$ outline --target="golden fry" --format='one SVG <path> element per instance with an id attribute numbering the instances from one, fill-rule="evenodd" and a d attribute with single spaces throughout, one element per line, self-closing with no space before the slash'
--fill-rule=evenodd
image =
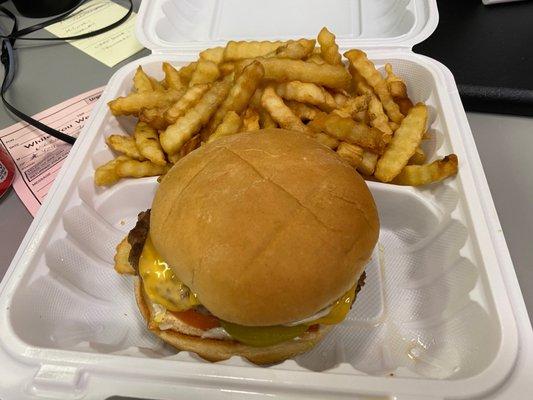
<path id="1" fill-rule="evenodd" d="M 389 87 L 389 90 L 392 96 L 393 97 L 408 98 L 407 91 L 407 87 L 405 83 L 401 78 L 394 74 L 391 64 L 387 63 L 385 66 L 386 76 L 386 81 Z"/>
<path id="2" fill-rule="evenodd" d="M 220 63 L 219 68 L 220 72 L 222 76 L 226 76 L 234 72 L 236 66 L 234 62 L 225 62 L 221 64 Z"/>
<path id="3" fill-rule="evenodd" d="M 164 117 L 165 111 L 166 113 L 167 108 L 154 108 L 150 109 L 144 109 L 140 112 L 139 116 L 139 120 L 146 123 L 153 128 L 157 130 L 164 130 L 169 124 Z"/>
<path id="4" fill-rule="evenodd" d="M 400 173 L 392 181 L 392 183 L 402 185 L 417 186 L 424 185 L 440 181 L 446 178 L 456 175 L 458 171 L 458 159 L 455 154 L 451 154 L 440 160 L 435 161 L 430 164 L 420 165 L 409 165 L 404 167 Z"/>
<path id="5" fill-rule="evenodd" d="M 176 102 L 170 107 L 165 111 L 164 117 L 167 123 L 167 126 L 176 122 L 178 118 L 182 116 L 186 111 L 197 103 L 207 91 L 211 85 L 208 84 L 200 84 L 188 88 L 184 95 Z"/>
<path id="6" fill-rule="evenodd" d="M 159 108 L 167 107 L 178 100 L 183 95 L 184 91 L 171 89 L 164 91 L 155 91 L 139 93 L 132 93 L 127 96 L 118 98 L 109 102 L 108 105 L 113 115 L 138 115 L 142 109 Z"/>
<path id="7" fill-rule="evenodd" d="M 339 48 L 335 41 L 335 36 L 324 26 L 319 33 L 317 40 L 320 45 L 321 53 L 322 58 L 329 64 L 335 65 L 342 64 L 341 57 L 339 53 Z"/>
<path id="8" fill-rule="evenodd" d="M 259 124 L 259 116 L 258 112 L 254 109 L 249 107 L 245 112 L 243 115 L 243 125 L 241 131 L 246 132 L 252 131 L 260 129 Z"/>
<path id="9" fill-rule="evenodd" d="M 135 92 L 140 93 L 152 91 L 153 89 L 150 79 L 143 70 L 141 66 L 139 66 L 136 71 L 133 79 L 133 83 Z"/>
<path id="10" fill-rule="evenodd" d="M 422 148 L 418 147 L 417 147 L 414 154 L 411 157 L 408 162 L 408 165 L 420 165 L 424 164 L 426 160 L 426 156 Z"/>
<path id="11" fill-rule="evenodd" d="M 150 82 L 154 91 L 165 92 L 166 89 L 164 85 L 156 79 L 152 77 L 149 77 Z"/>
<path id="12" fill-rule="evenodd" d="M 261 102 L 263 107 L 267 110 L 274 120 L 279 124 L 281 128 L 297 131 L 310 134 L 309 128 L 295 115 L 276 92 L 272 86 L 268 86 L 264 90 Z"/>
<path id="13" fill-rule="evenodd" d="M 359 112 L 363 112 L 368 109 L 369 97 L 365 95 L 360 96 L 347 98 L 343 105 L 333 112 L 339 115 L 344 117 L 355 118 Z"/>
<path id="14" fill-rule="evenodd" d="M 394 132 L 398 129 L 400 125 L 394 122 L 390 121 L 389 120 L 389 125 L 390 129 Z"/>
<path id="15" fill-rule="evenodd" d="M 163 71 L 165 75 L 164 81 L 166 85 L 166 87 L 172 89 L 176 89 L 176 90 L 180 89 L 184 86 L 181 81 L 179 73 L 172 65 L 167 62 L 163 62 L 162 67 Z"/>
<path id="16" fill-rule="evenodd" d="M 372 128 L 362 123 L 357 122 L 349 118 L 343 118 L 333 113 L 320 117 L 310 122 L 309 125 L 313 130 L 323 132 L 339 140 L 343 141 L 363 147 L 368 150 L 381 154 L 390 140 L 389 136 L 384 134 L 376 128 Z"/>
<path id="17" fill-rule="evenodd" d="M 276 91 L 278 95 L 287 100 L 292 100 L 317 106 L 326 111 L 330 111 L 336 108 L 337 104 L 331 94 L 322 87 L 312 83 L 296 81 L 279 83 L 276 87 Z"/>
<path id="18" fill-rule="evenodd" d="M 122 178 L 129 177 L 138 178 L 151 176 L 155 176 L 163 174 L 167 172 L 169 168 L 167 165 L 163 166 L 157 165 L 150 161 L 127 160 L 118 163 L 115 167 L 116 174 Z"/>
<path id="19" fill-rule="evenodd" d="M 408 98 L 401 98 L 397 97 L 393 99 L 398 105 L 401 113 L 404 115 L 407 115 L 409 111 L 413 106 L 413 105 L 412 101 Z"/>
<path id="20" fill-rule="evenodd" d="M 313 83 L 331 88 L 338 89 L 349 88 L 351 77 L 343 65 L 330 65 L 328 64 L 320 65 L 313 62 L 308 62 L 300 60 L 283 59 L 277 58 L 258 58 L 265 70 L 264 79 L 280 82 L 297 81 Z"/>
<path id="21" fill-rule="evenodd" d="M 173 164 L 174 164 L 182 158 L 200 146 L 201 142 L 201 135 L 197 134 L 194 136 L 184 144 L 178 152 L 173 155 L 168 155 L 169 161 Z"/>
<path id="22" fill-rule="evenodd" d="M 200 59 L 194 72 L 189 83 L 189 86 L 192 86 L 200 84 L 210 83 L 216 81 L 220 76 L 220 72 L 218 68 L 217 64 L 211 61 Z"/>
<path id="23" fill-rule="evenodd" d="M 233 111 L 229 111 L 224 117 L 223 121 L 219 125 L 213 134 L 208 138 L 207 143 L 214 141 L 222 137 L 232 135 L 238 133 L 240 130 L 242 125 L 242 121 L 239 115 Z"/>
<path id="24" fill-rule="evenodd" d="M 400 126 L 396 131 L 388 147 L 385 152 L 379 160 L 376 167 L 375 176 L 383 182 L 390 182 L 401 172 L 415 152 L 416 148 L 419 146 L 426 128 L 427 118 L 427 108 L 423 103 L 419 103 L 412 108 L 402 122 Z"/>
<path id="25" fill-rule="evenodd" d="M 117 174 L 115 170 L 116 165 L 124 161 L 131 160 L 126 156 L 118 156 L 118 157 L 96 168 L 94 175 L 94 181 L 97 186 L 108 186 L 112 185 L 117 182 L 120 178 Z"/>
<path id="26" fill-rule="evenodd" d="M 239 114 L 245 109 L 264 75 L 264 70 L 262 66 L 259 62 L 254 62 L 246 67 L 242 73 L 238 76 L 230 90 L 228 95 L 211 119 L 205 130 L 202 132 L 203 136 L 202 139 L 205 140 L 214 132 L 223 119 L 226 113 L 230 111 L 234 111 Z"/>
<path id="27" fill-rule="evenodd" d="M 352 166 L 356 169 L 361 163 L 363 158 L 364 150 L 359 146 L 345 142 L 340 142 L 340 143 L 336 151 L 339 156 L 345 160 Z"/>
<path id="28" fill-rule="evenodd" d="M 320 65 L 326 64 L 326 63 L 320 54 L 312 54 L 312 55 L 308 57 L 305 61 L 314 63 Z"/>
<path id="29" fill-rule="evenodd" d="M 363 154 L 361 163 L 360 164 L 357 168 L 358 171 L 362 174 L 366 176 L 370 176 L 373 175 L 375 170 L 378 159 L 379 156 L 376 154 L 365 150 Z"/>
<path id="30" fill-rule="evenodd" d="M 281 46 L 274 51 L 264 57 L 273 57 L 293 59 L 302 59 L 306 57 L 312 53 L 315 45 L 315 40 L 303 39 L 298 40 L 286 42 L 288 43 L 282 46 Z"/>
<path id="31" fill-rule="evenodd" d="M 389 120 L 383 109 L 382 105 L 378 98 L 374 95 L 372 95 L 368 104 L 368 116 L 370 121 L 370 125 L 378 129 L 385 134 L 390 135 L 394 134 L 389 125 Z"/>
<path id="32" fill-rule="evenodd" d="M 258 111 L 259 115 L 259 120 L 260 128 L 264 129 L 271 128 L 276 128 L 279 126 L 278 125 L 272 117 L 267 110 L 262 107 L 260 107 Z"/>
<path id="33" fill-rule="evenodd" d="M 184 86 L 188 85 L 197 67 L 198 63 L 199 62 L 192 62 L 182 67 L 178 72 L 181 81 Z"/>
<path id="34" fill-rule="evenodd" d="M 216 47 L 212 48 L 209 48 L 201 52 L 200 52 L 199 56 L 201 60 L 205 60 L 210 61 L 218 65 L 219 64 L 223 62 L 224 58 L 224 48 L 222 47 Z"/>
<path id="35" fill-rule="evenodd" d="M 135 275 L 136 272 L 129 261 L 129 255 L 131 251 L 131 246 L 126 236 L 119 244 L 116 248 L 116 253 L 114 257 L 115 266 L 114 267 L 117 273 L 122 274 Z"/>
<path id="36" fill-rule="evenodd" d="M 314 106 L 295 101 L 287 101 L 286 103 L 287 105 L 297 117 L 303 121 L 311 121 L 315 119 L 324 114 L 321 110 Z"/>
<path id="37" fill-rule="evenodd" d="M 395 122 L 400 123 L 403 118 L 398 106 L 393 99 L 386 82 L 381 75 L 376 69 L 373 63 L 369 61 L 366 55 L 363 51 L 354 49 L 345 53 L 345 55 L 350 61 L 353 67 L 366 81 L 373 89 L 380 99 L 385 110 L 390 119 Z"/>
<path id="38" fill-rule="evenodd" d="M 134 138 L 137 147 L 142 156 L 157 165 L 162 166 L 166 165 L 165 155 L 160 145 L 157 130 L 153 128 L 144 122 L 138 122 L 134 131 Z"/>
<path id="39" fill-rule="evenodd" d="M 233 61 L 254 58 L 264 56 L 276 50 L 276 49 L 284 44 L 283 42 L 279 41 L 272 42 L 268 41 L 251 41 L 247 42 L 243 41 L 229 41 L 224 51 L 224 61 Z"/>
<path id="40" fill-rule="evenodd" d="M 211 87 L 194 107 L 190 109 L 173 124 L 169 126 L 166 130 L 161 133 L 160 140 L 162 147 L 167 154 L 174 154 L 178 152 L 180 148 L 204 126 L 225 98 L 228 93 L 231 86 L 231 79 L 227 76 L 224 80 L 214 83 Z"/>
<path id="41" fill-rule="evenodd" d="M 144 156 L 142 156 L 137 147 L 134 138 L 130 136 L 120 135 L 111 135 L 106 138 L 106 142 L 109 147 L 113 150 L 117 152 L 121 153 L 131 158 L 138 160 L 144 160 Z"/>

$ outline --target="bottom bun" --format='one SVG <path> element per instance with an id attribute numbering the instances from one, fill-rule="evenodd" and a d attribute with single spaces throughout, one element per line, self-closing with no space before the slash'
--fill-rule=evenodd
<path id="1" fill-rule="evenodd" d="M 235 341 L 201 338 L 197 336 L 192 336 L 181 333 L 175 330 L 161 330 L 157 328 L 150 327 L 150 309 L 146 303 L 146 299 L 140 277 L 135 280 L 135 294 L 138 306 L 142 314 L 148 325 L 148 329 L 158 336 L 164 341 L 179 350 L 193 352 L 205 359 L 213 362 L 225 360 L 235 356 L 240 356 L 256 364 L 267 364 L 278 363 L 309 350 L 317 344 L 332 328 L 332 326 L 321 325 L 317 332 L 307 332 L 297 339 L 266 347 L 253 347 Z"/>

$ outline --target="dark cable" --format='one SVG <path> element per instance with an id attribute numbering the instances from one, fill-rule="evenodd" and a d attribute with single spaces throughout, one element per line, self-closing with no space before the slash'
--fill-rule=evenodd
<path id="1" fill-rule="evenodd" d="M 0 91 L 0 96 L 6 108 L 12 113 L 22 120 L 55 138 L 71 144 L 75 143 L 75 138 L 48 126 L 34 119 L 17 109 L 6 100 L 5 95 L 13 81 L 16 73 L 16 64 L 14 46 L 16 40 L 55 41 L 77 40 L 96 36 L 111 30 L 125 22 L 130 16 L 133 11 L 133 5 L 132 0 L 128 0 L 129 8 L 126 14 L 114 23 L 99 29 L 79 35 L 65 37 L 43 38 L 23 37 L 54 23 L 64 20 L 68 16 L 73 16 L 78 7 L 89 0 L 82 0 L 73 8 L 61 14 L 41 23 L 19 30 L 17 18 L 11 11 L 0 5 L 0 11 L 13 21 L 13 26 L 9 34 L 5 34 L 4 30 L 0 26 L 0 38 L 2 40 L 0 60 L 4 68 L 4 76 Z"/>

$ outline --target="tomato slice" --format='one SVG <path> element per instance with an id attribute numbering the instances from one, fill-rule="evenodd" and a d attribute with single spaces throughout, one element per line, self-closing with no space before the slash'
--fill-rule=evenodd
<path id="1" fill-rule="evenodd" d="M 173 316 L 174 315 L 183 322 L 193 327 L 203 330 L 208 330 L 214 328 L 221 326 L 220 325 L 219 319 L 211 315 L 206 315 L 198 312 L 193 309 L 190 309 L 185 311 L 179 312 L 172 312 Z"/>

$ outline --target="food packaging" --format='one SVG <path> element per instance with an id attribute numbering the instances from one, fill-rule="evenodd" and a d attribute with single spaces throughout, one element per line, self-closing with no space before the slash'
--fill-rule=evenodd
<path id="1" fill-rule="evenodd" d="M 533 367 L 533 353 L 531 327 L 483 170 L 452 73 L 439 62 L 412 52 L 412 46 L 428 37 L 439 22 L 435 0 L 300 0 L 284 1 L 204 0 L 144 0 L 137 18 L 136 36 L 153 54 L 125 65 L 113 75 L 20 247 L 0 287 L 0 398 L 100 399 L 115 395 L 162 399 L 185 398 L 189 399 L 282 398 L 374 399 L 525 398 Z M 260 368 L 238 357 L 212 364 L 189 352 L 176 352 L 149 333 L 134 301 L 132 280 L 118 275 L 113 269 L 114 248 L 134 224 L 138 213 L 150 207 L 157 184 L 155 178 L 127 179 L 109 188 L 96 188 L 93 182 L 94 169 L 114 156 L 104 143 L 107 135 L 132 131 L 135 119 L 112 116 L 105 103 L 130 91 L 135 70 L 139 64 L 149 74 L 162 79 L 161 61 L 169 61 L 177 67 L 196 59 L 201 49 L 223 45 L 228 40 L 264 40 L 315 37 L 323 25 L 336 34 L 340 49 L 362 48 L 381 70 L 387 61 L 406 80 L 410 99 L 427 103 L 431 138 L 423 143 L 430 160 L 455 152 L 459 159 L 459 175 L 443 182 L 419 188 L 368 182 L 379 209 L 381 224 L 380 241 L 367 268 L 367 281 L 346 321 L 335 328 L 322 343 L 308 353 L 275 365 Z"/>

